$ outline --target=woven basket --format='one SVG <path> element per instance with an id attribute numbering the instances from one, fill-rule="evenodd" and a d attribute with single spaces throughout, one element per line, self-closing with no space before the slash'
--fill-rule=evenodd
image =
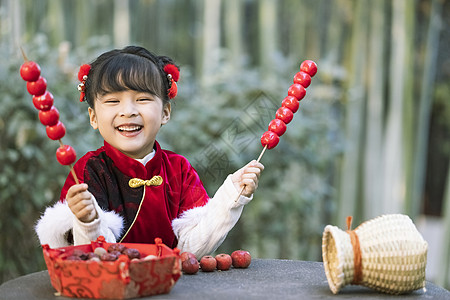
<path id="1" fill-rule="evenodd" d="M 351 240 L 350 232 L 342 230 L 335 226 L 327 225 L 324 230 L 322 242 L 322 255 L 326 275 L 330 289 L 335 295 L 347 284 L 359 284 L 383 292 L 391 294 L 404 294 L 425 287 L 425 272 L 427 256 L 427 243 L 422 237 L 409 217 L 405 215 L 394 214 L 392 215 L 383 215 L 363 223 L 353 231 L 359 241 L 360 257 L 360 264 L 355 269 L 355 260 L 359 261 L 355 254 L 358 250 L 354 251 L 355 245 Z M 355 281 L 354 274 L 359 271 L 358 280 Z"/>

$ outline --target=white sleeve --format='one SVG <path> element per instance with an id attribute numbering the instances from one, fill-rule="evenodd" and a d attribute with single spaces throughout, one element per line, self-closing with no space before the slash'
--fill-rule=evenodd
<path id="1" fill-rule="evenodd" d="M 96 240 L 100 235 L 105 237 L 105 241 L 111 243 L 116 243 L 117 239 L 120 235 L 123 227 L 123 222 L 120 216 L 113 212 L 106 212 L 102 210 L 99 206 L 95 198 L 93 202 L 98 215 L 98 218 L 88 223 L 81 222 L 77 217 L 73 216 L 73 231 L 74 245 L 88 244 L 92 241 Z"/>
<path id="2" fill-rule="evenodd" d="M 114 212 L 109 212 L 101 210 L 95 200 L 95 203 L 99 218 L 91 223 L 81 223 L 73 214 L 68 206 L 66 201 L 62 202 L 59 201 L 52 206 L 46 208 L 44 215 L 36 222 L 35 230 L 41 244 L 48 244 L 51 248 L 55 248 L 69 246 L 68 233 L 72 230 L 75 245 L 89 243 L 93 240 L 96 240 L 99 235 L 103 235 L 108 242 L 115 242 L 120 235 L 123 228 L 123 221 L 121 217 Z"/>
<path id="3" fill-rule="evenodd" d="M 225 239 L 228 233 L 234 226 L 239 219 L 245 204 L 249 203 L 252 199 L 253 195 L 250 197 L 240 196 L 237 202 L 236 200 L 238 193 L 231 180 L 231 175 L 229 175 L 223 184 L 217 191 L 215 195 L 204 206 L 191 209 L 186 211 L 178 218 L 172 221 L 173 230 L 178 240 L 178 247 L 182 252 L 186 251 L 195 254 L 199 259 L 203 256 L 211 253 L 219 247 Z"/>

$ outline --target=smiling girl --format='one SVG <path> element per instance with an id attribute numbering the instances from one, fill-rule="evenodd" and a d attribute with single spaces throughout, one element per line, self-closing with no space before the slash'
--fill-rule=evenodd
<path id="1" fill-rule="evenodd" d="M 100 133 L 104 140 L 104 146 L 83 156 L 74 166 L 75 173 L 82 183 L 77 185 L 70 174 L 63 187 L 59 202 L 47 209 L 36 225 L 36 230 L 41 244 L 47 244 L 51 247 L 60 247 L 72 244 L 86 244 L 102 235 L 110 242 L 153 243 L 156 237 L 161 238 L 166 245 L 194 253 L 198 257 L 211 253 L 222 243 L 241 215 L 244 205 L 251 201 L 258 184 L 260 174 L 264 168 L 262 164 L 253 161 L 234 173 L 228 176 L 212 198 L 208 196 L 196 171 L 183 156 L 161 148 L 156 139 L 159 129 L 171 119 L 171 98 L 175 97 L 179 69 L 169 57 L 157 56 L 140 47 L 131 46 L 120 50 L 112 50 L 101 55 L 91 64 L 83 81 L 84 100 L 89 104 L 88 112 L 91 126 Z M 246 187 L 241 196 L 235 201 L 242 187 Z"/>

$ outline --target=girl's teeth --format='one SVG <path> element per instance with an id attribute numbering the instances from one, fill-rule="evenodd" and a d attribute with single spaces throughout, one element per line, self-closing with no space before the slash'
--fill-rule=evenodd
<path id="1" fill-rule="evenodd" d="M 138 130 L 142 127 L 138 126 L 120 126 L 117 128 L 121 131 L 133 131 Z"/>

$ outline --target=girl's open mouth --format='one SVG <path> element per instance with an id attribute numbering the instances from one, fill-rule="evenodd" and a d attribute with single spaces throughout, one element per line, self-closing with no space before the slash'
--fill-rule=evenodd
<path id="1" fill-rule="evenodd" d="M 128 137 L 132 137 L 138 134 L 139 134 L 143 127 L 144 126 L 136 125 L 120 125 L 122 126 L 118 126 L 117 129 L 121 135 Z"/>
<path id="2" fill-rule="evenodd" d="M 118 126 L 117 129 L 122 132 L 131 132 L 138 131 L 142 129 L 142 126 L 137 125 L 133 125 L 131 126 Z"/>

